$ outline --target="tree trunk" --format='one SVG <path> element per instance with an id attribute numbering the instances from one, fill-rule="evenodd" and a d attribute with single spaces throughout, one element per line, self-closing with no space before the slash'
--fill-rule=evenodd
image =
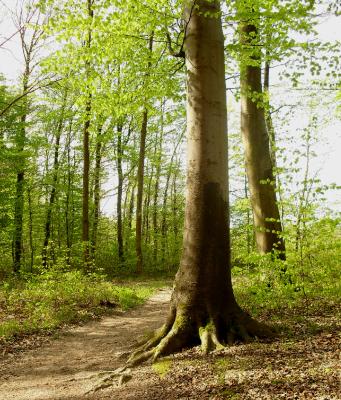
<path id="1" fill-rule="evenodd" d="M 42 264 L 45 269 L 47 266 L 48 257 L 47 257 L 49 241 L 51 234 L 52 211 L 55 201 L 57 186 L 58 175 L 59 165 L 59 156 L 60 140 L 62 132 L 64 120 L 64 113 L 66 102 L 66 91 L 65 93 L 60 116 L 56 134 L 56 139 L 54 153 L 53 172 L 52 185 L 47 212 L 46 218 L 45 229 L 45 235 L 42 254 Z"/>
<path id="2" fill-rule="evenodd" d="M 32 186 L 31 186 L 28 191 L 27 196 L 28 194 L 28 210 L 29 218 L 28 222 L 29 232 L 30 255 L 30 271 L 32 274 L 33 270 L 34 258 L 34 253 L 33 234 L 33 217 L 32 198 Z"/>
<path id="3" fill-rule="evenodd" d="M 84 248 L 83 253 L 84 267 L 88 268 L 90 262 L 89 229 L 89 179 L 90 159 L 89 136 L 89 132 L 91 121 L 92 97 L 91 91 L 88 89 L 85 111 L 85 119 L 83 131 L 83 183 L 82 206 L 82 240 Z M 88 33 L 86 43 L 87 49 L 91 50 L 92 31 L 91 25 L 88 29 Z M 92 20 L 94 15 L 92 7 L 92 0 L 88 0 L 88 15 Z M 90 66 L 90 63 L 87 59 L 86 64 L 86 73 L 88 78 Z"/>
<path id="4" fill-rule="evenodd" d="M 151 189 L 152 183 L 154 176 L 154 165 L 151 165 L 151 170 L 148 177 L 148 182 L 145 199 L 144 203 L 143 222 L 144 241 L 147 245 L 148 244 L 150 240 L 150 209 L 151 193 Z"/>
<path id="5" fill-rule="evenodd" d="M 71 117 L 69 128 L 67 132 L 66 144 L 65 144 L 67 156 L 67 168 L 66 185 L 65 208 L 65 218 L 66 240 L 66 262 L 69 267 L 71 263 L 71 247 L 72 243 L 71 238 L 71 231 L 70 212 L 72 197 L 72 175 L 71 168 L 72 170 L 71 157 L 71 137 L 73 120 Z"/>
<path id="6" fill-rule="evenodd" d="M 278 207 L 276 200 L 275 181 L 273 173 L 273 167 L 270 152 L 269 136 L 266 125 L 264 106 L 262 99 L 261 66 L 255 66 L 256 61 L 260 63 L 258 54 L 256 55 L 251 55 L 248 62 L 241 63 L 241 128 L 245 154 L 245 160 L 254 219 L 256 241 L 258 249 L 261 254 L 270 253 L 276 250 L 280 259 L 285 259 L 285 248 L 284 241 L 282 237 L 282 229 Z M 241 42 L 247 50 L 252 44 L 252 40 L 257 34 L 257 30 L 255 26 L 243 21 L 240 25 L 240 32 Z"/>
<path id="7" fill-rule="evenodd" d="M 232 341 L 236 338 L 245 339 L 253 335 L 261 336 L 266 330 L 240 309 L 234 297 L 231 280 L 228 219 L 227 170 L 227 125 L 224 62 L 224 42 L 218 1 L 199 0 L 195 2 L 197 7 L 186 8 L 185 16 L 188 21 L 186 34 L 187 96 L 187 150 L 188 164 L 183 251 L 179 270 L 176 275 L 168 318 L 159 332 L 129 359 L 127 365 L 134 365 L 150 358 L 154 359 L 200 342 L 205 353 Z"/>
<path id="8" fill-rule="evenodd" d="M 16 191 L 14 209 L 14 224 L 13 247 L 13 269 L 15 273 L 19 272 L 21 267 L 22 249 L 23 223 L 24 206 L 25 162 L 24 150 L 26 139 L 26 122 L 28 111 L 28 104 L 27 95 L 23 99 L 22 113 L 20 119 L 20 125 L 16 137 L 16 144 L 18 157 L 17 170 Z M 26 61 L 26 67 L 23 79 L 23 94 L 28 90 L 28 83 L 30 72 L 30 56 Z"/>
<path id="9" fill-rule="evenodd" d="M 123 228 L 122 207 L 122 203 L 123 187 L 124 179 L 122 165 L 123 156 L 122 135 L 122 124 L 118 124 L 117 129 L 117 169 L 118 177 L 117 200 L 117 238 L 118 250 L 119 264 L 121 268 L 124 264 L 124 247 Z"/>
<path id="10" fill-rule="evenodd" d="M 137 178 L 137 194 L 136 217 L 136 239 L 135 243 L 137 260 L 136 265 L 136 273 L 138 274 L 142 273 L 143 269 L 142 241 L 142 214 L 143 194 L 144 172 L 144 164 L 145 150 L 147 129 L 148 117 L 148 112 L 146 108 L 143 113 L 140 140 L 139 158 Z M 149 50 L 151 54 L 153 45 L 153 33 L 149 40 Z M 149 61 L 148 65 L 147 76 L 151 67 L 151 63 Z"/>
<path id="11" fill-rule="evenodd" d="M 131 186 L 130 193 L 129 204 L 127 208 L 126 217 L 126 222 L 127 230 L 125 234 L 125 247 L 128 248 L 129 246 L 129 240 L 131 236 L 132 228 L 132 221 L 134 212 L 135 196 L 135 183 L 132 183 L 132 188 Z"/>
<path id="12" fill-rule="evenodd" d="M 98 227 L 100 212 L 101 186 L 101 171 L 102 149 L 102 125 L 100 125 L 97 130 L 96 146 L 95 153 L 95 159 L 94 182 L 93 198 L 94 204 L 94 212 L 92 229 L 91 242 L 91 247 L 92 259 L 95 260 L 96 249 L 97 243 L 97 237 Z"/>
<path id="13" fill-rule="evenodd" d="M 145 148 L 147 128 L 148 114 L 146 109 L 143 114 L 142 126 L 141 131 L 140 141 L 139 160 L 137 178 L 137 193 L 136 216 L 136 254 L 137 258 L 136 269 L 136 273 L 140 274 L 142 272 L 143 268 L 142 243 L 142 210 L 143 194 L 144 172 L 144 166 Z"/>
<path id="14" fill-rule="evenodd" d="M 154 188 L 153 205 L 153 213 L 152 217 L 153 229 L 153 261 L 156 266 L 158 255 L 158 235 L 159 237 L 158 228 L 158 204 L 159 190 L 161 170 L 161 162 L 163 141 L 164 129 L 164 118 L 165 102 L 166 101 L 162 100 L 161 107 L 160 135 L 158 139 L 158 149 L 156 146 L 155 150 L 157 154 L 156 167 L 156 172 Z"/>

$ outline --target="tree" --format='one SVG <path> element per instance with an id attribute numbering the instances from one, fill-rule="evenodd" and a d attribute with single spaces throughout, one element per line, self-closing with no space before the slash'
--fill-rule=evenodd
<path id="1" fill-rule="evenodd" d="M 256 241 L 258 249 L 261 254 L 270 253 L 278 249 L 280 258 L 285 259 L 285 247 L 282 235 L 282 229 L 276 196 L 273 163 L 271 158 L 269 134 L 267 127 L 264 108 L 261 75 L 261 60 L 258 33 L 254 20 L 256 16 L 252 5 L 247 17 L 242 17 L 240 24 L 240 38 L 243 57 L 240 64 L 241 72 L 241 129 L 244 146 L 246 170 L 247 174 L 254 220 Z"/>
<path id="2" fill-rule="evenodd" d="M 269 329 L 256 322 L 238 306 L 233 293 L 231 276 L 228 219 L 227 130 L 227 119 L 224 62 L 224 41 L 220 13 L 220 1 L 199 0 L 186 5 L 184 10 L 186 31 L 185 51 L 187 70 L 187 154 L 188 158 L 187 187 L 183 251 L 179 269 L 176 275 L 168 317 L 162 328 L 128 360 L 128 365 L 133 365 L 150 358 L 154 359 L 178 350 L 186 346 L 200 342 L 205 353 L 237 338 L 244 340 L 252 336 L 262 336 L 269 333 Z"/>
<path id="3" fill-rule="evenodd" d="M 148 109 L 145 107 L 143 111 L 141 131 L 140 136 L 139 159 L 137 175 L 137 194 L 136 217 L 136 255 L 137 259 L 136 266 L 136 273 L 139 274 L 142 272 L 143 268 L 142 240 L 142 210 L 143 194 L 144 172 L 144 164 L 146 141 L 148 118 Z M 153 47 L 154 33 L 151 33 L 149 40 L 149 50 L 150 58 L 152 55 Z M 148 79 L 150 73 L 151 65 L 151 59 L 148 60 L 146 78 Z"/>
<path id="4" fill-rule="evenodd" d="M 43 267 L 47 267 L 48 261 L 48 247 L 51 234 L 52 213 L 56 197 L 59 168 L 59 164 L 60 162 L 59 158 L 60 144 L 64 121 L 65 115 L 64 117 L 65 112 L 67 97 L 67 89 L 65 89 L 61 107 L 60 115 L 56 131 L 55 139 L 54 154 L 53 169 L 53 173 L 52 182 L 47 211 L 45 226 L 45 235 L 43 247 L 42 257 L 42 261 Z"/>
<path id="5" fill-rule="evenodd" d="M 83 186 L 82 229 L 82 238 L 84 249 L 84 264 L 86 268 L 90 261 L 90 253 L 89 218 L 89 183 L 90 161 L 90 147 L 89 143 L 90 137 L 90 133 L 92 101 L 92 95 L 91 90 L 87 86 L 87 98 L 85 108 L 85 118 L 83 130 Z M 93 6 L 93 0 L 87 0 L 87 5 L 89 21 L 86 43 L 85 43 L 88 53 L 88 57 L 90 57 L 92 37 L 92 21 L 94 17 Z M 90 70 L 90 63 L 89 59 L 86 59 L 85 64 L 87 83 Z"/>
<path id="6" fill-rule="evenodd" d="M 36 4 L 29 2 L 29 6 L 26 11 L 23 3 L 16 20 L 16 22 L 20 36 L 21 46 L 24 58 L 24 71 L 22 79 L 22 112 L 20 118 L 20 125 L 17 131 L 16 138 L 17 164 L 17 172 L 16 191 L 14 208 L 13 251 L 13 268 L 14 272 L 18 273 L 21 267 L 22 257 L 23 224 L 24 208 L 25 176 L 25 149 L 27 130 L 27 120 L 29 113 L 29 100 L 27 96 L 30 86 L 30 82 L 35 64 L 34 58 L 37 52 L 43 32 L 41 25 L 41 15 Z M 32 32 L 29 31 L 28 24 L 32 24 Z"/>

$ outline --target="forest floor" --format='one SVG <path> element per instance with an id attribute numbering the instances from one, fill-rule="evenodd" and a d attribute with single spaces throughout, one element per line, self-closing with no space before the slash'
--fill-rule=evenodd
<path id="1" fill-rule="evenodd" d="M 114 310 L 101 319 L 60 331 L 56 337 L 42 343 L 38 347 L 7 354 L 0 359 L 0 400 L 66 400 L 135 399 L 139 400 L 212 399 L 315 399 L 332 400 L 341 399 L 340 368 L 340 339 L 337 319 L 332 309 L 309 318 L 309 324 L 314 323 L 315 329 L 305 329 L 306 321 L 295 322 L 289 335 L 287 330 L 271 342 L 256 342 L 232 346 L 204 357 L 197 347 L 163 359 L 152 365 L 148 364 L 132 369 L 125 377 L 126 383 L 119 382 L 116 378 L 101 386 L 106 373 L 124 365 L 127 354 L 142 337 L 161 325 L 167 312 L 171 289 L 162 289 L 142 306 L 126 312 Z"/>

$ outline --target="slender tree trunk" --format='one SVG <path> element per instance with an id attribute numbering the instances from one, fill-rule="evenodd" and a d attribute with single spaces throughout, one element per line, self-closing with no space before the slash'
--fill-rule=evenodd
<path id="1" fill-rule="evenodd" d="M 13 269 L 15 273 L 19 272 L 21 267 L 22 251 L 23 222 L 24 206 L 25 167 L 25 161 L 24 150 L 26 139 L 26 122 L 28 111 L 28 103 L 27 96 L 23 97 L 22 113 L 20 120 L 20 125 L 16 137 L 16 144 L 18 157 L 17 168 L 16 190 L 14 210 L 14 225 L 13 248 Z M 26 67 L 23 80 L 23 94 L 28 90 L 28 81 L 30 73 L 30 57 L 26 61 Z"/>
<path id="2" fill-rule="evenodd" d="M 87 87 L 87 97 L 85 109 L 85 119 L 83 131 L 83 179 L 82 224 L 82 240 L 84 248 L 83 256 L 85 269 L 89 266 L 90 261 L 89 230 L 89 181 L 90 159 L 89 132 L 91 122 L 92 100 L 92 95 L 90 89 Z M 88 51 L 91 49 L 92 33 L 91 25 L 88 29 L 88 34 L 86 44 Z M 92 0 L 88 0 L 88 15 L 92 21 L 94 15 L 92 7 Z M 88 78 L 90 67 L 90 62 L 86 60 L 86 73 Z"/>
<path id="3" fill-rule="evenodd" d="M 28 199 L 29 222 L 29 233 L 30 253 L 30 270 L 31 274 L 33 272 L 34 256 L 34 252 L 33 233 L 33 216 L 32 197 L 32 186 L 28 191 L 27 193 Z"/>
<path id="4" fill-rule="evenodd" d="M 127 248 L 129 247 L 129 243 L 128 240 L 131 236 L 132 228 L 132 221 L 134 213 L 135 197 L 135 184 L 133 184 L 131 190 L 129 202 L 129 206 L 127 212 L 127 220 L 126 224 L 128 229 L 128 231 L 125 236 L 126 240 L 126 244 L 125 247 Z"/>
<path id="5" fill-rule="evenodd" d="M 177 153 L 177 150 L 182 138 L 182 136 L 180 136 L 179 140 L 176 144 L 175 146 L 171 157 L 169 170 L 167 171 L 166 182 L 163 197 L 162 209 L 161 232 L 161 253 L 162 265 L 165 261 L 165 256 L 167 245 L 167 209 L 168 193 L 174 160 L 175 157 Z"/>
<path id="6" fill-rule="evenodd" d="M 84 124 L 83 133 L 83 190 L 82 199 L 83 197 L 82 206 L 82 240 L 84 248 L 84 265 L 87 266 L 90 262 L 89 239 L 89 179 L 90 159 L 89 136 L 90 121 L 91 107 L 91 95 L 89 95 L 86 106 L 86 120 Z"/>
<path id="7" fill-rule="evenodd" d="M 97 130 L 96 146 L 95 153 L 95 158 L 94 181 L 93 199 L 94 205 L 94 213 L 92 229 L 91 236 L 91 249 L 93 261 L 95 258 L 97 247 L 97 238 L 98 228 L 100 213 L 101 186 L 101 172 L 102 150 L 102 125 L 100 125 Z"/>
<path id="8" fill-rule="evenodd" d="M 165 324 L 150 341 L 141 348 L 128 361 L 128 365 L 133 365 L 150 358 L 156 359 L 161 356 L 201 342 L 203 351 L 207 352 L 233 341 L 235 337 L 243 339 L 264 333 L 263 328 L 239 308 L 234 297 L 231 280 L 228 219 L 227 170 L 227 126 L 224 63 L 224 42 L 218 1 L 199 0 L 186 8 L 185 17 L 188 22 L 185 45 L 187 70 L 187 133 L 188 147 L 187 151 L 188 163 L 183 251 L 180 266 L 175 278 L 169 314 Z"/>
<path id="9" fill-rule="evenodd" d="M 247 254 L 250 254 L 251 250 L 251 241 L 250 222 L 250 211 L 248 207 L 247 212 L 247 229 L 246 233 L 247 239 Z M 247 179 L 246 172 L 245 170 L 244 185 L 244 191 L 245 199 L 248 199 L 249 197 L 247 182 Z"/>
<path id="10" fill-rule="evenodd" d="M 158 244 L 159 240 L 158 235 L 159 237 L 158 226 L 158 206 L 159 190 L 161 170 L 162 147 L 163 145 L 164 123 L 164 114 L 165 102 L 166 101 L 162 100 L 161 107 L 160 135 L 158 139 L 158 148 L 154 149 L 157 152 L 156 171 L 154 188 L 153 207 L 153 214 L 152 218 L 153 228 L 153 260 L 155 265 L 157 263 L 158 253 Z"/>
<path id="11" fill-rule="evenodd" d="M 148 116 L 148 112 L 146 108 L 143 113 L 141 130 L 140 137 L 139 162 L 138 166 L 137 179 L 137 193 L 136 216 L 136 239 L 135 243 L 137 260 L 136 265 L 136 273 L 138 274 L 142 273 L 143 269 L 142 241 L 142 213 L 143 195 L 144 173 L 144 165 L 145 151 L 147 130 Z M 152 53 L 153 43 L 153 33 L 149 40 L 149 48 L 150 54 Z M 148 68 L 147 75 L 149 75 L 149 71 L 151 67 L 151 62 L 148 62 Z"/>
<path id="12" fill-rule="evenodd" d="M 143 119 L 141 131 L 140 141 L 139 160 L 137 178 L 137 193 L 136 216 L 136 252 L 137 260 L 136 269 L 136 273 L 140 274 L 142 272 L 143 268 L 142 243 L 142 212 L 143 194 L 144 172 L 144 166 L 145 148 L 147 128 L 148 114 L 146 109 L 143 114 Z"/>
<path id="13" fill-rule="evenodd" d="M 64 114 L 66 103 L 66 97 L 67 95 L 65 90 L 65 95 L 63 101 L 62 107 L 56 134 L 55 142 L 54 155 L 53 170 L 52 187 L 49 200 L 47 211 L 45 227 L 45 236 L 43 245 L 42 258 L 42 263 L 44 268 L 48 267 L 47 266 L 48 258 L 48 249 L 49 241 L 51 234 L 52 212 L 54 206 L 57 188 L 58 175 L 59 169 L 59 157 L 60 141 L 63 128 L 64 118 Z"/>
<path id="14" fill-rule="evenodd" d="M 270 152 L 272 163 L 273 168 L 277 168 L 276 151 L 276 137 L 270 110 L 270 101 L 269 97 L 270 93 L 269 91 L 270 83 L 270 61 L 266 59 L 264 70 L 264 85 L 263 83 L 265 98 L 265 117 L 267 129 L 270 141 Z"/>
<path id="15" fill-rule="evenodd" d="M 168 194 L 169 186 L 171 175 L 171 170 L 173 161 L 171 158 L 171 163 L 170 167 L 167 172 L 166 182 L 163 195 L 162 211 L 161 232 L 161 261 L 163 265 L 165 262 L 165 258 L 167 246 L 167 229 L 168 225 L 167 223 L 167 219 L 168 211 L 167 213 Z"/>
<path id="16" fill-rule="evenodd" d="M 284 241 L 282 237 L 282 228 L 278 206 L 276 201 L 275 180 L 273 173 L 273 167 L 270 152 L 269 136 L 266 125 L 264 106 L 262 102 L 261 67 L 253 65 L 259 60 L 259 55 L 253 55 L 249 58 L 253 59 L 252 65 L 245 65 L 241 62 L 241 127 L 245 153 L 245 160 L 254 219 L 256 241 L 258 249 L 261 254 L 270 253 L 277 249 L 279 258 L 285 259 L 285 248 Z M 257 34 L 257 30 L 255 26 L 247 22 L 240 23 L 240 32 L 241 42 L 246 48 L 250 47 L 253 39 Z"/>
<path id="17" fill-rule="evenodd" d="M 66 186 L 65 209 L 65 218 L 66 240 L 66 262 L 68 266 L 70 266 L 71 256 L 71 235 L 70 210 L 70 206 L 72 194 L 72 175 L 71 171 L 72 167 L 71 162 L 71 155 L 70 155 L 72 124 L 72 119 L 71 119 L 69 128 L 67 134 L 66 142 L 67 162 L 67 175 L 66 179 L 67 181 Z"/>
<path id="18" fill-rule="evenodd" d="M 151 168 L 150 176 L 148 178 L 148 182 L 145 199 L 144 205 L 143 220 L 143 224 L 144 240 L 146 244 L 148 244 L 150 240 L 150 211 L 151 191 L 152 182 L 154 177 L 154 165 L 152 165 Z"/>
<path id="19" fill-rule="evenodd" d="M 122 206 L 122 202 L 123 188 L 124 178 L 122 164 L 123 157 L 122 134 L 122 124 L 118 124 L 117 129 L 117 169 L 118 177 L 117 200 L 117 238 L 118 252 L 119 264 L 121 268 L 124 264 L 124 244 L 123 229 Z"/>
<path id="20" fill-rule="evenodd" d="M 178 214 L 177 216 L 178 211 L 177 192 L 177 178 L 179 169 L 179 162 L 176 162 L 176 167 L 173 174 L 172 189 L 171 197 L 172 201 L 172 212 L 173 226 L 174 236 L 176 240 L 176 238 L 179 230 L 178 223 Z"/>

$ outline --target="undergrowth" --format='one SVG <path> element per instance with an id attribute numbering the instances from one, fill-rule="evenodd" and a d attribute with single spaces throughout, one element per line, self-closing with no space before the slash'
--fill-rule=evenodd
<path id="1" fill-rule="evenodd" d="M 51 270 L 38 275 L 27 275 L 19 279 L 15 278 L 6 281 L 0 287 L 0 341 L 12 339 L 27 334 L 53 330 L 65 324 L 81 322 L 102 314 L 110 307 L 120 308 L 125 310 L 136 306 L 142 303 L 154 293 L 156 289 L 166 285 L 161 281 L 152 281 L 140 283 L 132 281 L 125 285 L 117 284 L 107 281 L 104 276 L 96 274 L 86 275 L 80 271 L 62 272 L 55 270 Z"/>
<path id="2" fill-rule="evenodd" d="M 268 321 L 283 322 L 287 319 L 298 321 L 305 317 L 320 314 L 336 313 L 340 301 L 341 281 L 340 266 L 336 258 L 323 265 L 300 260 L 292 258 L 285 262 L 278 260 L 272 260 L 270 256 L 261 256 L 253 254 L 250 259 L 242 268 L 238 266 L 233 268 L 234 291 L 238 302 L 243 308 L 248 310 L 254 316 L 264 318 Z"/>

